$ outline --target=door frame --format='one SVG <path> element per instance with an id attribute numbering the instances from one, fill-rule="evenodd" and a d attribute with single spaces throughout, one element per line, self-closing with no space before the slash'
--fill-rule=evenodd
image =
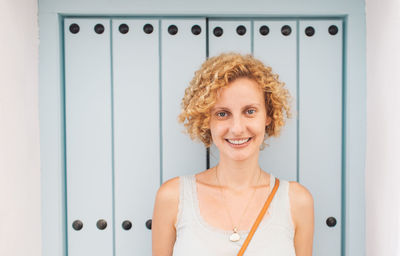
<path id="1" fill-rule="evenodd" d="M 356 0 L 323 0 L 319 1 L 299 0 L 294 3 L 289 0 L 282 0 L 276 3 L 271 0 L 250 0 L 248 6 L 242 7 L 241 2 L 204 0 L 200 2 L 190 1 L 181 2 L 176 0 L 170 1 L 150 0 L 145 3 L 136 0 L 129 2 L 122 0 L 113 1 L 112 5 L 107 1 L 96 1 L 89 0 L 77 2 L 61 0 L 39 0 L 39 25 L 40 29 L 39 68 L 39 102 L 41 161 L 42 239 L 43 256 L 58 255 L 68 255 L 66 229 L 66 204 L 65 200 L 66 188 L 65 178 L 64 89 L 63 19 L 67 17 L 109 17 L 128 18 L 147 17 L 158 18 L 171 17 L 175 18 L 198 17 L 289 19 L 303 18 L 314 19 L 341 18 L 343 23 L 343 111 L 342 184 L 343 188 L 342 197 L 343 208 L 342 213 L 342 255 L 365 255 L 365 157 L 366 135 L 366 45 L 365 2 Z"/>

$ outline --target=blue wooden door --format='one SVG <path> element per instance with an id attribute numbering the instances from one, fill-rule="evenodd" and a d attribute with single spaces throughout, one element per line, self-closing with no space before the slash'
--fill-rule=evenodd
<path id="1" fill-rule="evenodd" d="M 279 138 L 271 138 L 266 142 L 270 145 L 260 153 L 260 164 L 263 169 L 283 179 L 296 180 L 305 185 L 313 194 L 315 202 L 315 226 L 314 255 L 340 255 L 341 248 L 342 166 L 342 24 L 341 20 L 218 19 L 192 18 L 131 18 L 127 19 L 107 18 L 69 18 L 64 20 L 64 33 L 66 166 L 68 254 L 72 256 L 89 255 L 151 255 L 151 218 L 156 191 L 161 183 L 173 177 L 203 171 L 207 166 L 206 149 L 200 144 L 190 140 L 177 120 L 184 91 L 196 70 L 207 57 L 230 51 L 252 54 L 272 67 L 289 89 L 293 97 L 292 106 L 293 118 L 288 120 Z M 210 147 L 210 166 L 218 162 L 218 149 Z"/>

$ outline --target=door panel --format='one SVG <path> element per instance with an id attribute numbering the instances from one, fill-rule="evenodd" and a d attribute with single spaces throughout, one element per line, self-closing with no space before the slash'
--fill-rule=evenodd
<path id="1" fill-rule="evenodd" d="M 293 99 L 291 106 L 292 118 L 288 119 L 281 131 L 281 135 L 277 138 L 271 137 L 266 140 L 267 146 L 260 153 L 259 162 L 262 169 L 268 172 L 272 172 L 275 175 L 283 179 L 297 181 L 297 119 L 296 115 L 297 111 L 296 101 L 297 95 L 297 40 L 296 21 L 284 21 L 258 20 L 254 22 L 254 56 L 262 61 L 266 65 L 272 67 L 273 73 L 278 73 L 280 81 L 284 82 Z"/>
<path id="2" fill-rule="evenodd" d="M 151 255 L 151 231 L 144 225 L 152 216 L 155 195 L 160 183 L 160 129 L 159 51 L 159 20 L 121 20 L 117 19 L 112 21 L 113 80 L 114 110 L 115 185 L 114 189 L 115 199 L 115 238 L 116 256 L 132 255 L 134 251 L 145 255 Z"/>
<path id="3" fill-rule="evenodd" d="M 65 104 L 66 132 L 66 165 L 67 199 L 68 249 L 69 255 L 77 256 L 82 255 L 112 255 L 113 250 L 112 189 L 112 144 L 111 99 L 110 46 L 110 21 L 106 19 L 66 19 L 64 24 L 65 44 Z M 104 219 L 107 224 L 106 228 L 101 230 L 95 226 L 99 219 Z M 78 231 L 72 228 L 73 223 L 78 220 L 83 223 L 82 229 Z"/>
<path id="4" fill-rule="evenodd" d="M 209 56 L 212 57 L 220 54 L 224 52 L 237 52 L 243 54 L 251 54 L 251 22 L 248 20 L 239 21 L 235 20 L 209 20 L 209 31 L 208 35 L 209 39 L 208 44 L 209 52 Z M 219 161 L 219 150 L 213 143 L 210 148 L 210 167 L 215 166 Z M 245 28 L 245 32 L 243 35 L 239 35 L 237 31 L 239 26 L 243 26 Z M 223 32 L 220 36 L 216 36 L 214 31 L 219 29 Z"/>
<path id="5" fill-rule="evenodd" d="M 251 24 L 249 20 L 215 20 L 209 19 L 209 31 L 208 35 L 209 41 L 209 57 L 215 56 L 223 52 L 228 52 L 232 51 L 237 52 L 244 54 L 251 54 Z M 223 32 L 219 34 L 218 35 L 218 30 Z M 238 34 L 241 33 L 242 35 Z"/>
<path id="6" fill-rule="evenodd" d="M 315 232 L 314 255 L 340 255 L 341 249 L 341 204 L 342 124 L 342 22 L 338 20 L 314 21 L 302 20 L 299 26 L 300 31 L 299 54 L 299 89 L 299 107 L 300 111 L 299 120 L 299 152 L 300 156 L 299 163 L 300 174 L 299 181 L 308 188 L 314 197 L 315 209 Z M 329 227 L 326 222 L 328 217 L 334 217 L 338 223 L 333 227 Z M 328 32 L 331 25 L 338 27 L 338 34 L 332 35 Z M 305 35 L 307 30 L 309 35 L 314 31 L 312 36 Z"/>
<path id="7" fill-rule="evenodd" d="M 161 77 L 162 103 L 162 173 L 163 182 L 176 176 L 202 171 L 206 168 L 206 151 L 202 143 L 192 141 L 187 134 L 183 133 L 183 125 L 178 123 L 177 118 L 181 111 L 181 103 L 185 89 L 189 84 L 195 72 L 206 59 L 206 32 L 205 19 L 163 19 L 161 22 L 161 53 L 162 73 Z M 196 25 L 200 26 L 201 30 L 200 34 L 196 35 L 192 32 L 192 28 Z"/>

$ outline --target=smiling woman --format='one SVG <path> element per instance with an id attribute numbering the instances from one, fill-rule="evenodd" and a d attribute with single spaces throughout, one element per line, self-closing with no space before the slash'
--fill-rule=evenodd
<path id="1" fill-rule="evenodd" d="M 268 117 L 271 117 L 271 124 L 265 127 L 266 136 L 279 136 L 281 128 L 285 123 L 285 112 L 287 117 L 291 117 L 289 102 L 291 97 L 284 84 L 278 80 L 278 75 L 272 73 L 272 69 L 266 66 L 260 61 L 254 58 L 250 55 L 243 56 L 235 53 L 227 53 L 208 59 L 196 73 L 185 93 L 182 103 L 183 110 L 179 117 L 180 122 L 184 122 L 186 128 L 188 133 L 192 139 L 200 139 L 208 148 L 211 144 L 211 133 L 209 128 L 210 110 L 215 104 L 218 96 L 221 92 L 220 89 L 226 87 L 232 82 L 239 78 L 248 78 L 260 88 L 264 93 L 264 100 Z"/>
<path id="2" fill-rule="evenodd" d="M 221 92 L 215 105 L 211 110 L 210 127 L 212 141 L 220 150 L 220 158 L 228 157 L 237 160 L 242 160 L 251 156 L 258 158 L 259 145 L 264 141 L 266 127 L 271 123 L 271 118 L 266 113 L 266 106 L 262 90 L 254 81 L 247 78 L 238 78 L 231 83 L 228 87 L 220 88 Z M 231 99 L 237 99 L 234 101 Z"/>
<path id="3" fill-rule="evenodd" d="M 290 117 L 289 101 L 290 95 L 284 84 L 278 80 L 278 75 L 273 74 L 270 67 L 265 67 L 262 62 L 249 55 L 244 56 L 236 53 L 228 53 L 208 59 L 196 73 L 190 85 L 186 90 L 179 119 L 185 126 L 192 139 L 200 140 L 207 148 L 213 143 L 219 150 L 219 163 L 214 167 L 195 174 L 177 177 L 164 182 L 157 193 L 152 222 L 153 256 L 214 255 L 223 256 L 236 255 L 239 251 L 245 251 L 245 255 L 304 256 L 312 255 L 314 220 L 313 198 L 307 189 L 298 183 L 275 179 L 273 175 L 261 169 L 258 162 L 260 149 L 264 147 L 266 139 L 271 136 L 278 136 L 282 127 L 285 123 L 285 116 Z M 270 195 L 273 199 L 266 214 L 259 217 L 259 213 Z M 250 229 L 257 218 L 261 220 L 256 233 Z M 252 239 L 248 247 L 241 247 L 247 244 L 247 238 Z M 275 194 L 274 185 L 280 185 Z"/>

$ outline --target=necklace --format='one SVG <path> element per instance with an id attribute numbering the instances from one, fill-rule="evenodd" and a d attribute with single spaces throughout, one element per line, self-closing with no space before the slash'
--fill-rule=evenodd
<path id="1" fill-rule="evenodd" d="M 253 198 L 256 191 L 256 189 L 255 187 L 251 197 L 246 206 L 238 222 L 238 225 L 234 226 L 233 229 L 233 233 L 229 236 L 230 241 L 235 242 L 239 241 L 241 237 L 240 236 L 238 232 L 238 230 L 240 222 L 244 215 L 249 205 Z M 230 213 L 228 207 L 227 207 L 225 198 L 223 192 L 222 187 L 218 178 L 217 173 L 217 165 L 216 168 L 216 173 L 215 171 L 217 181 L 219 185 L 221 192 L 221 194 L 225 203 L 226 204 L 224 204 L 232 225 L 233 225 L 233 221 Z M 258 185 L 260 177 L 261 177 L 261 170 L 260 168 L 259 176 L 257 181 L 257 185 Z"/>

